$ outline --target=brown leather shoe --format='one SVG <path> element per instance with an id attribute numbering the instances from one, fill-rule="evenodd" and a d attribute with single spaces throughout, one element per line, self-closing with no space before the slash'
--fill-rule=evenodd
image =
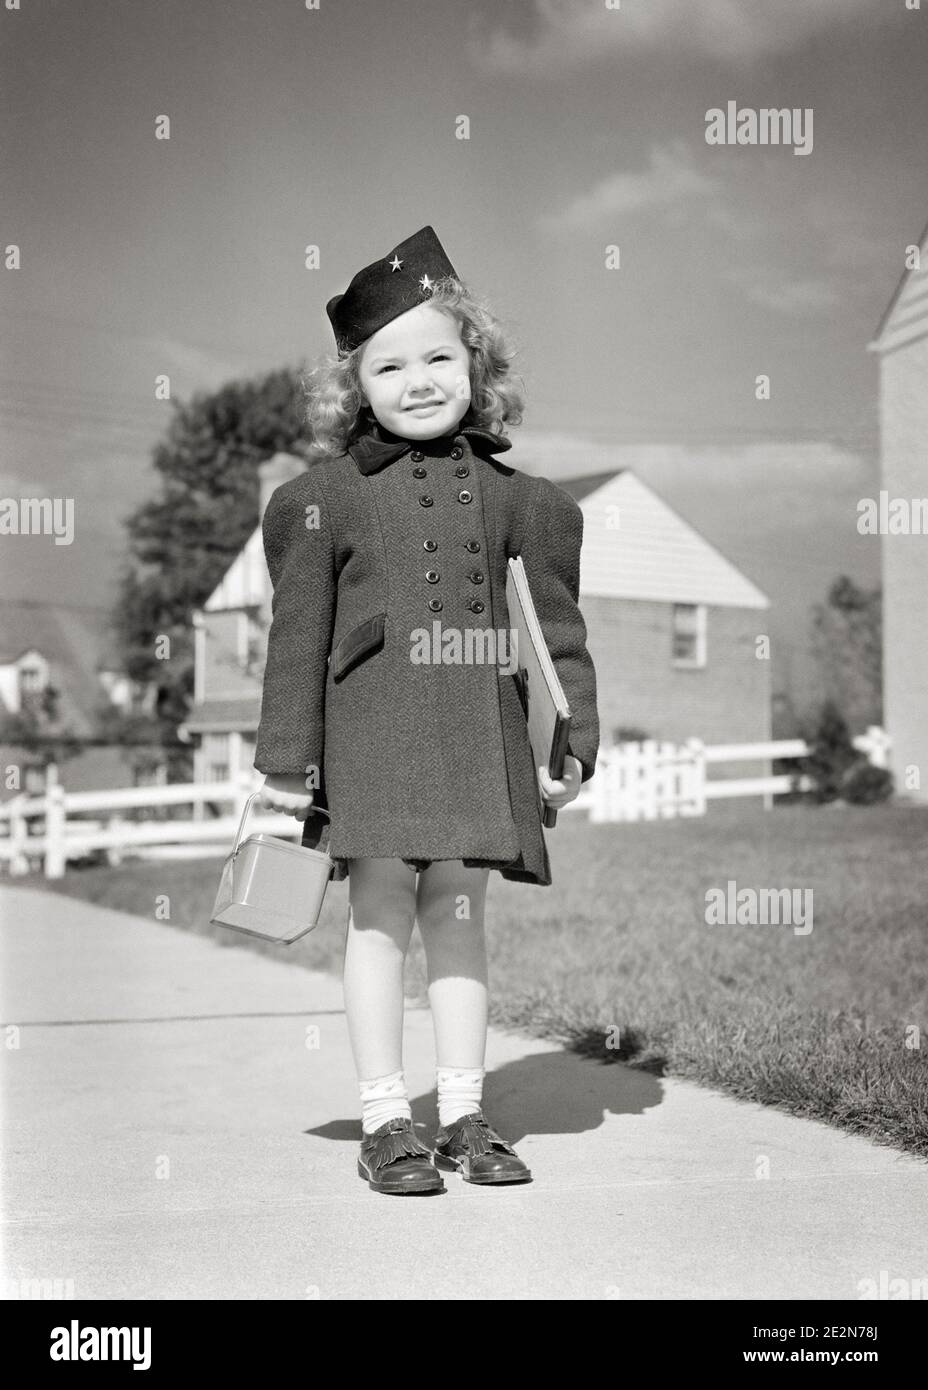
<path id="1" fill-rule="evenodd" d="M 363 1135 L 358 1162 L 358 1174 L 369 1181 L 370 1189 L 386 1193 L 406 1195 L 445 1191 L 445 1186 L 441 1175 L 431 1161 L 430 1150 L 417 1139 L 410 1119 L 398 1117 L 388 1121 L 372 1133 Z"/>
<path id="2" fill-rule="evenodd" d="M 447 1127 L 438 1128 L 433 1145 L 434 1161 L 437 1168 L 461 1172 L 466 1181 L 479 1184 L 490 1184 L 531 1181 L 532 1174 L 511 1146 L 492 1129 L 481 1111 L 467 1114 Z"/>

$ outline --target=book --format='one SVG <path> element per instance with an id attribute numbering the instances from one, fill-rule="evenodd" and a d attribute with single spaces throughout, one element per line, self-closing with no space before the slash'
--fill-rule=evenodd
<path id="1" fill-rule="evenodd" d="M 531 594 L 522 558 L 518 556 L 509 560 L 506 584 L 506 596 L 511 626 L 515 636 L 520 698 L 527 718 L 528 733 L 536 767 L 544 767 L 552 778 L 560 778 L 563 774 L 571 723 L 570 708 L 546 643 Z M 546 805 L 543 814 L 543 826 L 550 828 L 556 825 L 557 810 Z"/>

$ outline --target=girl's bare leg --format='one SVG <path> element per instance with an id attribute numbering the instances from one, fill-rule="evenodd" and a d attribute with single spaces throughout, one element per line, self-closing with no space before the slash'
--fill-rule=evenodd
<path id="1" fill-rule="evenodd" d="M 400 859 L 351 859 L 349 866 L 350 917 L 344 959 L 344 997 L 350 1040 L 359 1079 L 377 1078 L 402 1069 L 402 1051 L 404 1000 L 403 983 L 404 963 L 415 919 L 416 901 L 416 876 Z"/>
<path id="2" fill-rule="evenodd" d="M 484 924 L 484 912 L 489 869 L 465 868 L 461 861 L 435 861 L 419 875 L 416 912 L 427 961 L 429 998 L 435 1033 L 437 1067 L 468 1069 L 484 1067 L 486 1053 L 488 980 Z"/>

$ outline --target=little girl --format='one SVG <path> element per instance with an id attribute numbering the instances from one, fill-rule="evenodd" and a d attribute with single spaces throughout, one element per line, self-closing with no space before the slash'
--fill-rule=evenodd
<path id="1" fill-rule="evenodd" d="M 577 602 L 583 514 L 571 497 L 548 480 L 517 471 L 496 458 L 512 445 L 497 429 L 521 421 L 521 396 L 510 376 L 511 354 L 495 321 L 462 285 L 432 228 L 427 226 L 364 269 L 326 306 L 338 352 L 315 375 L 308 415 L 316 456 L 307 471 L 273 492 L 263 518 L 264 548 L 274 591 L 255 768 L 264 775 L 263 802 L 305 820 L 302 844 L 329 849 L 337 878 L 348 877 L 350 911 L 344 962 L 345 1007 L 360 1090 L 363 1134 L 357 1170 L 373 1189 L 387 1194 L 444 1191 L 441 1168 L 479 1184 L 527 1181 L 532 1176 L 513 1148 L 492 1129 L 481 1107 L 487 1030 L 487 968 L 483 909 L 490 868 L 513 880 L 549 886 L 552 877 L 541 823 L 544 806 L 564 807 L 593 774 L 599 740 L 595 675 Z M 555 780 L 535 765 L 508 647 L 507 561 L 520 554 L 548 647 L 572 710 L 571 735 L 563 778 Z M 402 1062 L 404 961 L 415 921 L 423 939 L 436 1044 L 439 1127 L 431 1150 L 415 1136 Z"/>

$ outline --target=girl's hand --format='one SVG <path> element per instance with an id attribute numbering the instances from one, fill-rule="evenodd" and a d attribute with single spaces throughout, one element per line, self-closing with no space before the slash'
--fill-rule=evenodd
<path id="1" fill-rule="evenodd" d="M 305 787 L 305 779 L 299 775 L 281 775 L 267 775 L 263 785 L 260 789 L 260 804 L 293 816 L 302 821 L 306 819 L 313 802 L 313 793 Z"/>
<path id="2" fill-rule="evenodd" d="M 566 755 L 561 779 L 552 779 L 544 768 L 538 767 L 538 780 L 543 802 L 555 809 L 560 809 L 578 796 L 581 788 L 582 766 L 578 760 L 571 755 Z"/>

